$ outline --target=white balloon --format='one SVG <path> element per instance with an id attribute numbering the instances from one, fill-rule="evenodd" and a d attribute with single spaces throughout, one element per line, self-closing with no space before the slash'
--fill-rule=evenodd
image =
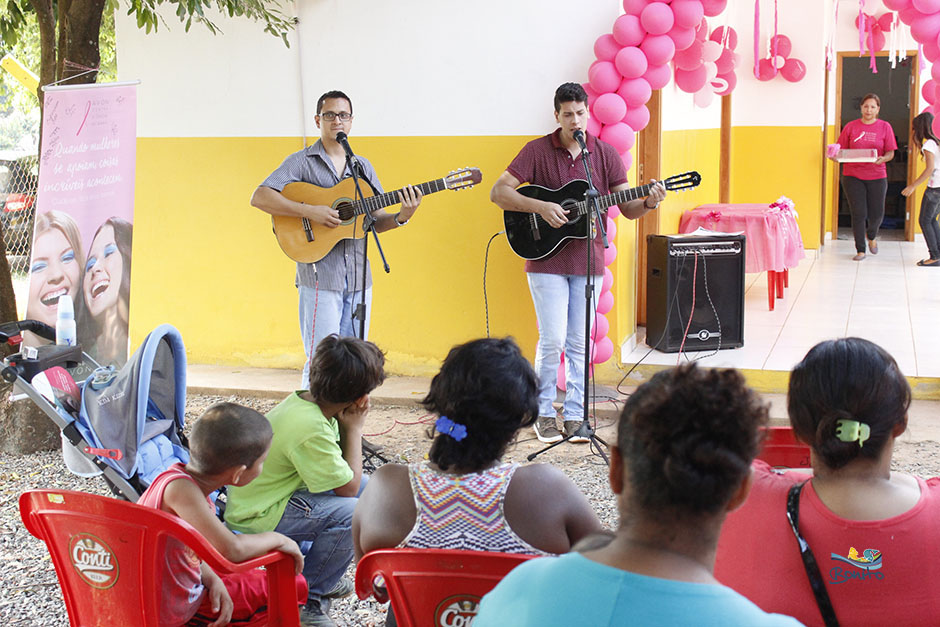
<path id="1" fill-rule="evenodd" d="M 694 93 L 693 100 L 695 105 L 701 108 L 706 108 L 711 105 L 714 98 L 714 92 L 706 86 L 701 91 Z"/>
<path id="2" fill-rule="evenodd" d="M 719 93 L 726 90 L 728 88 L 729 84 L 727 80 L 721 77 L 717 77 L 710 81 L 709 80 L 709 84 L 716 93 Z"/>
<path id="3" fill-rule="evenodd" d="M 722 52 L 722 48 L 721 43 L 709 40 L 704 43 L 702 55 L 703 60 L 707 62 L 713 62 L 718 59 Z"/>
<path id="4" fill-rule="evenodd" d="M 715 62 L 710 61 L 703 63 L 706 71 L 706 84 L 712 80 L 718 75 L 717 66 Z"/>
<path id="5" fill-rule="evenodd" d="M 743 58 L 741 54 L 739 53 L 733 53 L 733 58 L 735 67 L 740 67 L 742 63 Z"/>
<path id="6" fill-rule="evenodd" d="M 781 69 L 785 64 L 786 62 L 786 58 L 780 55 L 777 55 L 774 60 L 774 65 L 775 65 L 777 69 Z"/>

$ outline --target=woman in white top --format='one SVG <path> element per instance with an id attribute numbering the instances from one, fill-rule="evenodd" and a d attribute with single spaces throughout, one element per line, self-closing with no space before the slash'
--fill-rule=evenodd
<path id="1" fill-rule="evenodd" d="M 918 261 L 917 266 L 940 267 L 940 227 L 937 220 L 940 209 L 940 157 L 940 142 L 932 131 L 934 115 L 928 112 L 924 112 L 915 117 L 912 124 L 914 146 L 919 148 L 925 161 L 925 168 L 913 182 L 902 190 L 902 194 L 907 198 L 926 180 L 928 185 L 922 199 L 919 222 L 929 250 L 929 258 Z"/>

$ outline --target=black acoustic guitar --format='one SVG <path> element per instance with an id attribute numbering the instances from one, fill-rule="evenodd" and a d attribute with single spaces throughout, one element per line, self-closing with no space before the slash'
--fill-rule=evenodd
<path id="1" fill-rule="evenodd" d="M 537 185 L 528 185 L 517 188 L 518 192 L 530 198 L 559 204 L 568 211 L 568 222 L 558 228 L 553 228 L 539 214 L 523 212 L 504 211 L 504 222 L 510 247 L 520 257 L 531 260 L 544 259 L 558 252 L 569 239 L 587 239 L 587 227 L 590 220 L 585 218 L 590 210 L 585 199 L 585 193 L 588 188 L 587 182 L 579 179 L 571 181 L 561 188 L 553 190 Z M 653 183 L 612 193 L 597 198 L 602 210 L 614 205 L 648 196 Z M 667 190 L 678 191 L 692 189 L 700 184 L 702 178 L 698 172 L 691 171 L 661 180 Z"/>

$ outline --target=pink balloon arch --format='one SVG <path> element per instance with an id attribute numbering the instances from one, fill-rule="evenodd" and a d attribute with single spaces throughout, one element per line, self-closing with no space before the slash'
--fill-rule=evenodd
<path id="1" fill-rule="evenodd" d="M 900 20 L 910 27 L 912 37 L 921 44 L 924 56 L 931 65 L 931 80 L 926 81 L 922 88 L 922 95 L 929 105 L 925 110 L 934 114 L 933 130 L 935 134 L 940 133 L 940 116 L 937 116 L 937 105 L 940 95 L 937 85 L 940 80 L 940 35 L 940 2 L 933 0 L 882 0 L 888 10 L 897 11 Z M 882 18 L 877 18 L 879 25 Z"/>

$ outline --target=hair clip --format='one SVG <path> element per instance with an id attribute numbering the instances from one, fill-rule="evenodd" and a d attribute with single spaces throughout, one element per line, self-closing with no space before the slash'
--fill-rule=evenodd
<path id="1" fill-rule="evenodd" d="M 870 425 L 854 420 L 845 419 L 841 419 L 836 422 L 836 437 L 843 442 L 851 442 L 858 441 L 861 449 L 863 444 L 870 436 Z"/>
<path id="2" fill-rule="evenodd" d="M 435 423 L 435 427 L 438 432 L 443 434 L 448 435 L 458 442 L 464 439 L 467 435 L 467 430 L 466 426 L 455 422 L 443 415 L 442 414 Z"/>

